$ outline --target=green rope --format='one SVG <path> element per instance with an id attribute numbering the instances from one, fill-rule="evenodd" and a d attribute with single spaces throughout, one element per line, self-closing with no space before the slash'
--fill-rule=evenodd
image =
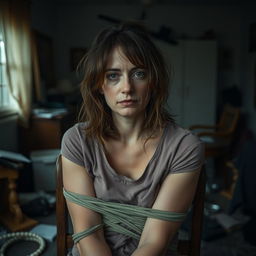
<path id="1" fill-rule="evenodd" d="M 79 194 L 73 192 L 67 191 L 64 188 L 63 191 L 65 198 L 72 202 L 101 214 L 103 220 L 103 224 L 99 224 L 88 229 L 82 232 L 77 233 L 72 236 L 75 243 L 79 242 L 83 238 L 91 234 L 104 226 L 108 230 L 114 231 L 131 237 L 139 240 L 146 220 L 148 218 L 153 218 L 166 221 L 171 221 L 178 222 L 183 221 L 186 216 L 186 213 L 180 213 L 160 210 L 156 209 L 140 207 L 140 206 L 119 203 L 109 202 L 93 197 L 88 196 Z"/>
<path id="2" fill-rule="evenodd" d="M 90 228 L 78 233 L 72 235 L 73 240 L 77 243 L 79 241 L 83 238 L 90 235 L 91 234 L 99 229 L 103 227 L 103 224 L 100 224 L 96 225 Z"/>

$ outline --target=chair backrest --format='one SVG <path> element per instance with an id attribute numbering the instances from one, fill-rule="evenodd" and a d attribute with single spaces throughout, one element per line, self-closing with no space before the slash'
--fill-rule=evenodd
<path id="1" fill-rule="evenodd" d="M 199 178 L 199 179 L 195 195 L 193 202 L 193 206 L 190 240 L 179 240 L 178 249 L 179 255 L 200 256 L 201 239 L 201 235 L 203 220 L 204 201 L 205 193 L 205 171 L 204 165 Z M 56 199 L 56 219 L 57 227 L 57 256 L 62 256 L 67 255 L 68 249 L 73 246 L 73 241 L 71 235 L 68 231 L 68 212 L 64 196 L 63 195 L 63 178 L 61 162 L 60 156 L 57 161 L 57 176 Z"/>
<path id="2" fill-rule="evenodd" d="M 57 239 L 56 237 L 57 245 L 57 256 L 63 256 L 67 255 L 68 249 L 72 247 L 73 246 L 73 242 L 70 232 L 69 234 L 68 221 L 68 212 L 65 199 L 63 193 L 63 175 L 62 170 L 61 157 L 59 156 L 57 160 L 56 185 L 56 213 L 57 235 Z"/>
<path id="3" fill-rule="evenodd" d="M 190 239 L 188 240 L 179 240 L 178 245 L 178 251 L 179 255 L 186 256 L 200 256 L 201 244 L 201 236 L 203 227 L 204 211 L 205 189 L 206 182 L 205 165 L 203 165 L 198 182 L 195 194 L 193 201 L 192 212 L 191 226 L 190 233 Z"/>
<path id="4" fill-rule="evenodd" d="M 233 106 L 226 104 L 228 105 L 225 105 L 221 116 L 218 124 L 218 128 L 217 131 L 225 132 L 227 135 L 231 135 L 233 134 L 235 130 L 239 119 L 240 113 L 240 112 L 239 108 L 231 107 Z"/>

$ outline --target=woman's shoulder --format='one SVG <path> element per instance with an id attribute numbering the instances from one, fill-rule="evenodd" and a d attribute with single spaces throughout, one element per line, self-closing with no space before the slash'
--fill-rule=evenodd
<path id="1" fill-rule="evenodd" d="M 80 138 L 80 136 L 84 137 L 85 133 L 85 129 L 87 125 L 87 123 L 85 122 L 80 122 L 73 125 L 73 126 L 66 130 L 63 136 L 63 139 L 71 139 L 69 138 L 73 139 L 75 137 L 76 139 L 78 135 Z"/>
<path id="2" fill-rule="evenodd" d="M 77 123 L 68 129 L 67 129 L 62 138 L 61 148 L 71 148 L 69 147 L 76 148 L 80 148 L 80 149 L 85 147 L 88 141 L 86 138 L 85 130 L 87 123 L 83 122 L 79 123 Z"/>
<path id="3" fill-rule="evenodd" d="M 189 130 L 182 127 L 176 124 L 171 124 L 168 128 L 168 135 L 166 141 L 165 147 L 167 152 L 169 150 L 171 157 L 172 155 L 171 165 L 170 169 L 172 173 L 185 172 L 196 170 L 204 163 L 205 156 L 204 143 L 194 134 Z"/>
<path id="4" fill-rule="evenodd" d="M 191 130 L 184 128 L 179 125 L 175 123 L 168 123 L 167 126 L 167 134 L 166 139 L 170 141 L 172 144 L 174 143 L 178 145 L 182 144 L 186 144 L 186 146 L 198 144 L 198 145 L 203 143 L 199 138 L 198 136 L 194 134 Z"/>
<path id="5" fill-rule="evenodd" d="M 61 154 L 68 159 L 75 163 L 79 165 L 84 166 L 85 157 L 89 158 L 88 157 L 90 145 L 87 142 L 85 135 L 85 129 L 87 124 L 85 123 L 76 123 L 76 124 L 69 128 L 64 134 L 62 139 L 61 148 Z"/>

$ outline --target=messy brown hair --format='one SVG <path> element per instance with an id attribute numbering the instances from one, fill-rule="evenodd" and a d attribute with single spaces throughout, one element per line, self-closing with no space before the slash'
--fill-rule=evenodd
<path id="1" fill-rule="evenodd" d="M 169 78 L 168 71 L 164 62 L 162 55 L 153 43 L 144 27 L 137 23 L 128 23 L 124 23 L 116 27 L 107 28 L 101 31 L 95 39 L 83 60 L 82 68 L 83 66 L 84 76 L 81 85 L 81 92 L 83 99 L 83 103 L 80 112 L 79 121 L 88 122 L 85 129 L 86 137 L 95 138 L 100 142 L 104 144 L 105 139 L 110 137 L 115 138 L 119 137 L 118 131 L 113 122 L 111 110 L 106 103 L 104 96 L 101 92 L 108 60 L 114 48 L 119 47 L 131 63 L 138 67 L 143 67 L 147 70 L 150 93 L 150 99 L 145 111 L 145 118 L 142 129 L 147 133 L 148 139 L 158 134 L 160 128 L 164 127 L 167 121 L 173 121 L 172 117 L 164 108 L 168 95 Z"/>

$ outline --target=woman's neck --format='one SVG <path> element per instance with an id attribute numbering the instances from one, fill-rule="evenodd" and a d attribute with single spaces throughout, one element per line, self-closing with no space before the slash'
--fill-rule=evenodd
<path id="1" fill-rule="evenodd" d="M 145 136 L 144 131 L 142 131 L 143 122 L 144 122 L 143 118 L 142 117 L 138 118 L 133 118 L 119 117 L 113 116 L 113 120 L 116 127 L 119 133 L 120 137 L 120 142 L 124 143 L 125 144 L 132 144 L 144 138 Z"/>

